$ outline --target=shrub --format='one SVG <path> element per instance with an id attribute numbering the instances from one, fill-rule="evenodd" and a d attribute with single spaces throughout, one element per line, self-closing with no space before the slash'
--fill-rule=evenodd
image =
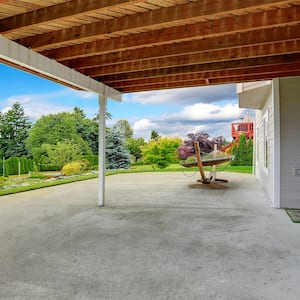
<path id="1" fill-rule="evenodd" d="M 5 177 L 1 176 L 0 177 L 0 187 L 3 187 L 7 179 Z"/>
<path id="2" fill-rule="evenodd" d="M 83 170 L 83 164 L 81 162 L 75 161 L 77 162 L 72 162 L 67 164 L 63 166 L 62 170 L 62 174 L 66 176 L 75 175 L 81 174 Z"/>
<path id="3" fill-rule="evenodd" d="M 37 171 L 36 171 L 31 172 L 30 170 L 29 174 L 29 178 L 34 179 L 38 178 L 39 179 L 44 179 L 45 177 L 43 174 Z"/>
<path id="4" fill-rule="evenodd" d="M 88 165 L 90 166 L 94 166 L 98 165 L 98 155 L 84 155 L 82 156 L 83 160 L 84 160 L 88 161 Z"/>

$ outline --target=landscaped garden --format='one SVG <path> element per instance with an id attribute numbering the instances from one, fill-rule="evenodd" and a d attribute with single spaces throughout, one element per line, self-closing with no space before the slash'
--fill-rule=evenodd
<path id="1" fill-rule="evenodd" d="M 75 107 L 73 112 L 44 115 L 32 125 L 19 103 L 15 103 L 10 110 L 5 113 L 0 113 L 0 180 L 0 195 L 8 194 L 89 179 L 98 177 L 98 127 L 97 118 L 88 119 L 82 110 Z M 127 120 L 121 120 L 106 130 L 106 158 L 105 167 L 107 176 L 121 173 L 144 172 L 198 172 L 198 167 L 184 168 L 180 163 L 189 162 L 195 159 L 194 142 L 199 143 L 201 154 L 210 153 L 215 150 L 219 150 L 227 143 L 222 136 L 212 138 L 206 133 L 188 134 L 184 140 L 178 137 L 161 137 L 157 131 L 153 130 L 150 135 L 150 139 L 146 140 L 142 137 L 134 138 L 132 129 Z M 216 171 L 224 171 L 252 173 L 252 142 L 242 137 L 238 144 L 234 144 L 233 153 L 236 159 L 218 166 Z M 107 118 L 111 117 L 107 113 Z"/>

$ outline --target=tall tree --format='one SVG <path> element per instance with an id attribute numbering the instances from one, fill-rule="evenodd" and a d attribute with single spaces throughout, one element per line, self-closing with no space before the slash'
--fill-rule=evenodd
<path id="1" fill-rule="evenodd" d="M 158 140 L 160 136 L 158 132 L 156 130 L 152 130 L 151 133 L 150 139 L 153 140 Z"/>
<path id="2" fill-rule="evenodd" d="M 76 121 L 75 117 L 73 113 L 62 112 L 57 114 L 50 114 L 42 117 L 35 123 L 30 132 L 30 134 L 27 140 L 27 146 L 30 150 L 35 160 L 39 161 L 42 157 L 47 156 L 47 152 L 45 150 L 42 146 L 44 144 L 56 145 L 59 142 L 72 141 L 72 143 L 78 145 L 82 154 L 92 154 L 91 150 L 88 144 L 77 131 L 76 125 Z"/>
<path id="3" fill-rule="evenodd" d="M 29 153 L 26 148 L 25 142 L 29 134 L 29 131 L 31 127 L 31 123 L 28 116 L 26 116 L 24 110 L 18 102 L 13 104 L 12 108 L 5 113 L 0 115 L 0 144 L 1 152 L 0 154 L 6 158 L 14 156 L 18 157 L 25 156 Z"/>
<path id="4" fill-rule="evenodd" d="M 192 133 L 187 135 L 187 139 L 185 139 L 182 145 L 178 148 L 177 153 L 179 158 L 183 160 L 185 160 L 187 157 L 195 155 L 194 143 L 199 142 L 200 149 L 202 154 L 211 153 L 214 149 L 214 144 L 217 144 L 217 148 L 220 149 L 220 147 L 224 144 L 225 140 L 222 136 L 219 136 L 211 139 L 209 134 L 205 132 L 202 132 L 194 134 Z"/>
<path id="5" fill-rule="evenodd" d="M 114 128 L 107 130 L 106 137 L 106 168 L 109 169 L 125 169 L 129 168 L 130 164 L 130 155 L 128 151 L 125 146 L 124 140 L 121 136 L 120 132 L 118 131 Z"/>
<path id="6" fill-rule="evenodd" d="M 75 106 L 73 114 L 75 118 L 75 124 L 77 132 L 81 135 L 82 139 L 87 142 L 89 146 L 93 153 L 93 154 L 97 155 L 98 151 L 98 135 L 99 137 L 98 123 L 96 119 L 88 119 L 85 114 L 83 110 Z"/>
<path id="7" fill-rule="evenodd" d="M 59 142 L 58 141 L 56 145 L 47 144 L 43 144 L 42 146 L 47 154 L 46 161 L 43 163 L 48 164 L 55 166 L 59 166 L 60 171 L 64 165 L 73 161 L 80 158 L 81 152 L 81 150 L 78 144 L 75 144 L 71 141 L 65 141 L 63 142 Z"/>
<path id="8" fill-rule="evenodd" d="M 141 138 L 128 138 L 126 141 L 126 147 L 129 151 L 131 156 L 132 155 L 134 159 L 134 161 L 136 161 L 142 158 L 142 151 L 141 147 L 145 145 L 145 141 L 144 138 L 140 137 Z"/>
<path id="9" fill-rule="evenodd" d="M 133 130 L 130 125 L 128 121 L 126 120 L 118 120 L 114 126 L 113 125 L 114 130 L 119 131 L 120 133 L 125 139 L 132 138 L 133 134 Z"/>

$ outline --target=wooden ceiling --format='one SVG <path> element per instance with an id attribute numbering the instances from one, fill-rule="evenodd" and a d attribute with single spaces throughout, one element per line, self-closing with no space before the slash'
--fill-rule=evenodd
<path id="1" fill-rule="evenodd" d="M 124 93 L 160 89 L 252 81 L 300 75 L 300 0 L 279 1 L 273 0 L 165 0 L 37 0 L 0 0 L 0 33 L 5 37 L 74 69 Z"/>

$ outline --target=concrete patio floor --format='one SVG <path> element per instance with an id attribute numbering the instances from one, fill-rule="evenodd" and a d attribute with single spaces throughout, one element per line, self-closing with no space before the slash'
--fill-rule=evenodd
<path id="1" fill-rule="evenodd" d="M 179 173 L 122 174 L 107 177 L 107 202 L 104 208 L 97 207 L 97 180 L 91 180 L 18 194 L 0 197 L 0 299 L 85 299 L 146 299 L 254 300 L 259 299 L 298 300 L 300 293 L 300 224 L 293 224 L 284 211 L 271 208 L 261 187 L 253 175 L 226 173 L 219 176 L 229 178 L 228 189 L 214 190 L 206 188 L 189 189 L 186 184 L 194 183 L 197 177 L 187 177 Z"/>

